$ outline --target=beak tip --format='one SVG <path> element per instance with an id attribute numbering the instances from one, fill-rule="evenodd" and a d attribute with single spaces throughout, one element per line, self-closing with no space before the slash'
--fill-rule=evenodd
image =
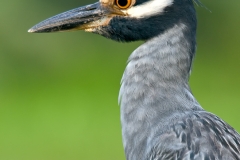
<path id="1" fill-rule="evenodd" d="M 44 32 L 44 30 L 42 30 L 42 29 L 35 26 L 34 26 L 28 30 L 28 33 L 37 33 Z"/>
<path id="2" fill-rule="evenodd" d="M 29 33 L 33 33 L 34 31 L 31 29 L 28 30 Z"/>
<path id="3" fill-rule="evenodd" d="M 33 28 L 31 28 L 27 31 L 30 33 L 35 33 L 37 31 Z"/>

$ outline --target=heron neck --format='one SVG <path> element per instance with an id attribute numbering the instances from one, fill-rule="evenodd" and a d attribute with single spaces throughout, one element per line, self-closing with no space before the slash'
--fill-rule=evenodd
<path id="1" fill-rule="evenodd" d="M 132 110 L 145 107 L 149 109 L 152 105 L 158 107 L 158 110 L 164 111 L 173 110 L 195 110 L 201 108 L 191 93 L 188 83 L 192 61 L 195 50 L 195 33 L 182 24 L 175 26 L 164 33 L 148 41 L 135 50 L 131 55 L 123 76 L 119 99 L 123 113 L 128 112 Z M 178 106 L 173 105 L 178 103 Z M 190 37 L 192 33 L 192 37 Z"/>
<path id="2" fill-rule="evenodd" d="M 129 58 L 128 64 L 123 75 L 119 98 L 121 109 L 121 117 L 123 142 L 127 159 L 136 160 L 142 160 L 143 152 L 146 151 L 145 144 L 150 133 L 156 133 L 157 128 L 162 128 L 158 132 L 167 130 L 169 121 L 174 122 L 193 111 L 199 110 L 203 110 L 191 93 L 188 83 L 191 65 L 195 50 L 195 32 L 194 27 L 192 30 L 181 24 L 175 26 L 156 37 L 149 40 L 134 51 Z M 138 147 L 142 145 L 142 149 Z"/>

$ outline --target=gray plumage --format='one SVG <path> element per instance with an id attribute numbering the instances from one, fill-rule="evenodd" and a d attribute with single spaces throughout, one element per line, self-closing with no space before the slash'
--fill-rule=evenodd
<path id="1" fill-rule="evenodd" d="M 129 59 L 127 67 L 124 73 L 120 92 L 121 114 L 123 141 L 126 155 L 128 160 L 207 160 L 236 160 L 240 159 L 240 136 L 234 129 L 216 116 L 203 110 L 191 93 L 188 83 L 189 73 L 191 65 L 191 55 L 194 50 L 191 50 L 191 43 L 186 37 L 188 30 L 183 24 L 179 24 L 168 30 L 164 33 L 145 43 L 133 52 Z"/>
<path id="2" fill-rule="evenodd" d="M 101 2 L 79 8 L 57 15 L 42 22 L 30 29 L 29 32 L 50 32 L 81 29 L 90 32 L 96 33 L 111 39 L 125 42 L 129 41 L 144 40 L 146 42 L 136 49 L 129 58 L 127 66 L 123 75 L 119 97 L 119 101 L 121 108 L 121 118 L 123 143 L 127 160 L 240 160 L 240 135 L 230 126 L 215 115 L 204 110 L 197 101 L 192 94 L 188 82 L 196 46 L 196 16 L 192 0 L 131 0 L 132 4 L 123 9 L 129 0 L 101 0 Z"/>

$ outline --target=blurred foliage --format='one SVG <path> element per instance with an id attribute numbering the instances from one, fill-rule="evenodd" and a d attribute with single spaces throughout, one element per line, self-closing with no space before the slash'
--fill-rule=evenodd
<path id="1" fill-rule="evenodd" d="M 0 88 L 0 160 L 70 160 L 81 159 L 90 160 L 94 159 L 103 160 L 125 160 L 122 146 L 119 116 L 119 109 L 117 101 L 120 80 L 125 67 L 128 56 L 141 42 L 125 44 L 114 42 L 97 35 L 81 32 L 75 32 L 48 34 L 30 34 L 26 31 L 36 23 L 58 13 L 83 5 L 94 2 L 73 0 L 69 1 L 58 0 L 44 1 L 33 0 L 9 1 L 3 0 L 0 6 Z M 240 111 L 240 62 L 240 44 L 240 18 L 240 1 L 213 1 L 201 0 L 211 12 L 201 7 L 197 7 L 198 17 L 198 49 L 191 78 L 191 86 L 194 94 L 205 109 L 216 114 L 233 126 L 236 130 L 240 131 L 240 122 L 238 118 Z"/>

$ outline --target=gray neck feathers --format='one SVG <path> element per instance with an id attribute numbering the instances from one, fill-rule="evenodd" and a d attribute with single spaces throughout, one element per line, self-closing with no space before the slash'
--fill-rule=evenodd
<path id="1" fill-rule="evenodd" d="M 149 40 L 134 51 L 130 57 L 122 79 L 122 83 L 120 91 L 119 99 L 121 107 L 121 117 L 123 140 L 127 159 L 132 160 L 140 160 L 145 158 L 141 156 L 146 149 L 142 143 L 147 143 L 146 140 L 149 131 L 155 128 L 161 128 L 161 131 L 167 130 L 168 127 L 166 122 L 176 120 L 187 113 L 197 110 L 203 110 L 191 93 L 188 83 L 192 60 L 195 50 L 195 33 L 193 37 L 189 38 L 185 36 L 189 29 L 183 24 L 179 24 L 168 30 L 162 34 Z M 193 38 L 194 42 L 189 41 Z"/>

